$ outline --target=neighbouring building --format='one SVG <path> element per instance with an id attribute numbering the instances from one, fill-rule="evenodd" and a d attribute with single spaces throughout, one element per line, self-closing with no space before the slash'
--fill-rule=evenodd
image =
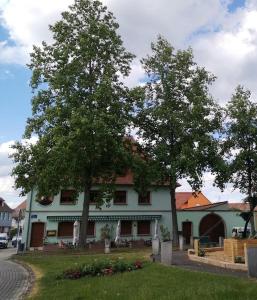
<path id="1" fill-rule="evenodd" d="M 26 200 L 21 203 L 13 210 L 12 215 L 12 228 L 18 228 L 18 219 L 20 223 L 19 225 L 20 227 L 20 233 L 21 235 L 23 230 L 24 224 L 25 215 L 26 209 Z M 19 218 L 19 213 L 20 215 L 20 221 Z"/>
<path id="2" fill-rule="evenodd" d="M 179 209 L 184 209 L 193 207 L 206 205 L 211 204 L 211 201 L 208 200 L 202 193 L 203 192 L 176 192 L 176 208 Z"/>
<path id="3" fill-rule="evenodd" d="M 178 225 L 180 233 L 184 236 L 187 244 L 189 244 L 191 236 L 197 238 L 205 236 L 209 237 L 210 241 L 217 243 L 219 242 L 219 237 L 228 238 L 232 236 L 232 231 L 233 227 L 243 227 L 245 223 L 243 219 L 239 216 L 243 208 L 236 205 L 233 207 L 233 203 L 229 203 L 226 201 L 224 202 L 220 202 L 208 204 L 200 206 L 197 205 L 193 207 L 183 208 L 178 208 L 177 214 L 178 216 Z"/>
<path id="4" fill-rule="evenodd" d="M 134 190 L 133 179 L 133 175 L 129 172 L 126 176 L 117 178 L 115 195 L 109 206 L 104 206 L 100 209 L 96 208 L 95 200 L 98 195 L 98 186 L 96 185 L 91 192 L 90 197 L 90 207 L 88 233 L 89 240 L 100 240 L 101 229 L 105 224 L 109 224 L 113 229 L 113 240 L 115 237 L 115 231 L 119 220 L 121 220 L 121 238 L 124 239 L 134 241 L 142 239 L 147 240 L 151 239 L 154 233 L 154 225 L 156 219 L 171 231 L 171 215 L 170 194 L 167 186 L 153 186 L 144 197 Z M 76 220 L 81 221 L 83 198 L 83 192 L 79 195 L 78 200 L 74 201 L 73 193 L 72 189 L 68 190 L 61 190 L 59 194 L 52 198 L 48 197 L 39 199 L 36 196 L 36 192 L 32 191 L 28 196 L 27 200 L 26 213 L 22 242 L 28 247 L 41 247 L 45 243 L 58 243 L 61 241 L 72 241 L 73 231 L 73 225 Z"/>
<path id="5" fill-rule="evenodd" d="M 6 203 L 4 199 L 0 197 L 0 233 L 7 233 L 9 234 L 11 228 L 12 218 L 12 210 Z"/>

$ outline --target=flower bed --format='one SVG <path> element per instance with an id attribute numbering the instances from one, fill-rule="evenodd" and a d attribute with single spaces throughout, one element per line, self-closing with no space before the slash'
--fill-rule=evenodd
<path id="1" fill-rule="evenodd" d="M 59 279 L 78 279 L 82 277 L 89 276 L 105 276 L 112 275 L 116 273 L 128 272 L 137 270 L 142 268 L 143 266 L 142 262 L 140 261 L 130 262 L 119 259 L 115 260 L 102 260 L 100 261 L 96 260 L 92 263 L 83 265 L 63 271 L 63 273 L 56 278 Z"/>

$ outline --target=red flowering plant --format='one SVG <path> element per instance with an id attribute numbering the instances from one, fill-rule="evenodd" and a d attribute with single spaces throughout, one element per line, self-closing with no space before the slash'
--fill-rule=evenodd
<path id="1" fill-rule="evenodd" d="M 89 276 L 108 276 L 112 275 L 116 273 L 128 272 L 136 270 L 141 269 L 143 266 L 142 262 L 138 260 L 134 262 L 125 261 L 125 260 L 118 259 L 116 260 L 99 260 L 101 261 L 95 260 L 93 263 L 84 265 L 63 271 L 62 274 L 57 277 L 59 279 L 78 279 L 82 277 Z"/>

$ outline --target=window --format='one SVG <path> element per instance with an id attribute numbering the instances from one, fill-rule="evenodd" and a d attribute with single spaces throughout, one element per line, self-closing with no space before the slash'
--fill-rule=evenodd
<path id="1" fill-rule="evenodd" d="M 72 237 L 73 235 L 73 224 L 75 223 L 71 222 L 60 222 L 58 225 L 58 237 Z"/>
<path id="2" fill-rule="evenodd" d="M 138 221 L 137 226 L 137 234 L 140 235 L 148 235 L 152 234 L 149 232 L 151 232 L 150 227 L 150 221 Z"/>
<path id="3" fill-rule="evenodd" d="M 96 204 L 97 200 L 97 199 L 100 195 L 100 191 L 96 190 L 92 190 L 94 191 L 90 191 L 90 204 Z"/>
<path id="4" fill-rule="evenodd" d="M 113 203 L 116 204 L 126 204 L 126 191 L 115 191 L 115 193 Z"/>
<path id="5" fill-rule="evenodd" d="M 95 222 L 93 221 L 89 221 L 88 224 L 87 231 L 87 235 L 90 236 L 95 236 Z"/>
<path id="6" fill-rule="evenodd" d="M 61 193 L 60 204 L 65 205 L 72 205 L 76 204 L 75 193 L 76 193 L 75 190 L 62 190 Z"/>
<path id="7" fill-rule="evenodd" d="M 144 195 L 139 194 L 138 197 L 138 204 L 143 205 L 148 205 L 152 204 L 150 202 L 150 193 L 149 191 Z"/>
<path id="8" fill-rule="evenodd" d="M 130 221 L 121 221 L 121 230 L 120 232 L 121 236 L 127 236 L 132 234 L 132 222 Z"/>

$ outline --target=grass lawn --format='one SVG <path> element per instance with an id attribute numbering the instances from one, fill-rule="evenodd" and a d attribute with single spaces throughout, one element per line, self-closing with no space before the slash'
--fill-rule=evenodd
<path id="1" fill-rule="evenodd" d="M 16 258 L 32 266 L 42 276 L 37 281 L 37 289 L 29 299 L 46 300 L 64 299 L 71 300 L 109 299 L 111 300 L 120 299 L 124 300 L 128 299 L 132 300 L 143 299 L 149 300 L 170 299 L 210 300 L 214 299 L 253 300 L 257 299 L 257 282 L 238 278 L 184 270 L 174 267 L 168 267 L 155 263 L 147 262 L 141 270 L 103 277 L 87 277 L 76 280 L 57 280 L 56 276 L 66 269 L 83 263 L 92 262 L 93 259 L 106 258 L 106 255 L 43 255 L 39 253 L 30 255 L 22 256 Z M 111 258 L 121 257 L 132 259 L 140 259 L 145 260 L 149 257 L 149 253 L 140 251 L 138 252 L 111 254 L 107 256 Z"/>

